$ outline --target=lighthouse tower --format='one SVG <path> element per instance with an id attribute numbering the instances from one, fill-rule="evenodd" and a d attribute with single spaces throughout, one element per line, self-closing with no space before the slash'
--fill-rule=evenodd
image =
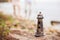
<path id="1" fill-rule="evenodd" d="M 43 35 L 43 16 L 40 11 L 37 18 L 38 19 L 37 24 L 37 31 L 35 36 L 38 37 L 44 36 Z"/>

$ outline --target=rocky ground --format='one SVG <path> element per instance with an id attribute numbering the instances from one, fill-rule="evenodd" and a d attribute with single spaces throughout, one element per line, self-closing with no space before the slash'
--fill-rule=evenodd
<path id="1" fill-rule="evenodd" d="M 29 36 L 30 35 L 27 36 L 15 34 L 10 34 L 11 38 L 9 36 L 10 39 L 7 40 L 60 40 L 60 37 L 53 35 L 47 35 L 40 37 L 36 37 L 33 35 L 32 37 L 31 35 Z"/>
<path id="2" fill-rule="evenodd" d="M 60 32 L 57 31 L 53 29 L 49 28 L 50 29 L 43 32 L 47 33 L 43 36 L 41 37 L 36 37 L 34 36 L 36 32 L 36 24 L 34 22 L 27 20 L 18 20 L 20 21 L 16 20 L 15 20 L 13 24 L 13 27 L 9 29 L 12 31 L 10 32 L 7 38 L 7 40 L 60 40 Z"/>
<path id="3" fill-rule="evenodd" d="M 20 29 L 20 28 L 12 28 L 10 33 L 10 32 L 8 37 L 11 39 L 8 39 L 8 40 L 60 40 L 60 33 L 57 34 L 47 34 L 41 37 L 36 37 L 34 36 L 35 35 L 35 32 L 29 32 L 29 31 L 27 31 L 26 29 Z M 9 36 L 10 36 L 10 37 Z M 10 38 L 11 37 L 11 38 Z"/>
<path id="4" fill-rule="evenodd" d="M 60 30 L 57 31 L 58 30 L 52 29 L 52 28 L 48 28 L 48 30 L 45 30 L 45 28 L 44 28 L 44 36 L 41 37 L 35 37 L 34 35 L 35 35 L 36 32 L 36 27 L 38 26 L 35 23 L 33 20 L 32 21 L 27 19 L 22 19 L 22 18 L 21 19 L 17 19 L 15 18 L 14 20 L 10 20 L 11 19 L 11 17 L 9 17 L 7 18 L 6 14 L 5 16 L 1 14 L 1 17 L 0 17 L 1 19 L 0 20 L 1 23 L 4 23 L 3 21 L 5 21 L 5 25 L 3 25 L 8 27 L 9 25 L 10 31 L 8 36 L 6 36 L 6 40 L 60 40 Z M 2 20 L 4 20 L 2 21 Z M 8 18 L 9 18 L 9 19 Z M 5 20 L 6 19 L 6 20 Z M 7 19 L 8 19 L 8 20 Z M 2 22 L 1 21 L 2 21 Z M 12 22 L 13 21 L 13 22 Z M 4 39 L 5 40 L 5 39 Z"/>

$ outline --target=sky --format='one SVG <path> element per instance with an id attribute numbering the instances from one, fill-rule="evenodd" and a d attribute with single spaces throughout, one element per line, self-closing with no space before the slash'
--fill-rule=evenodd
<path id="1" fill-rule="evenodd" d="M 28 0 L 31 1 L 32 5 L 31 3 L 31 14 L 30 19 L 37 21 L 35 20 L 37 20 L 37 16 L 40 11 L 41 11 L 44 17 L 43 21 L 44 25 L 44 26 L 48 26 L 52 24 L 50 23 L 53 19 L 54 20 L 60 21 L 60 0 Z M 13 12 L 13 8 L 11 3 L 0 3 L 0 11 L 4 11 L 6 13 L 12 14 Z M 21 15 L 21 16 L 25 17 L 24 8 L 25 10 L 25 6 L 24 3 L 25 5 L 25 0 L 21 0 L 20 2 L 20 6 L 21 10 L 20 9 Z M 8 6 L 7 7 L 7 5 L 8 5 Z M 18 12 L 17 11 L 17 13 L 18 13 Z"/>

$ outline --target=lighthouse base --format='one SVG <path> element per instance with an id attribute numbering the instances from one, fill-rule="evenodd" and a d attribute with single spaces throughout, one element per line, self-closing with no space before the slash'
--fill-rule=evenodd
<path id="1" fill-rule="evenodd" d="M 45 35 L 42 33 L 38 34 L 37 32 L 35 35 L 35 37 L 41 37 Z"/>

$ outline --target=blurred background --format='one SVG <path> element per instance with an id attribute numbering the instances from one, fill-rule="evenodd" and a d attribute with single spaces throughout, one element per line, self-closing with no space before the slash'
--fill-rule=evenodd
<path id="1" fill-rule="evenodd" d="M 3 37 L 5 40 L 6 35 L 9 40 L 9 38 L 8 37 L 9 37 L 11 37 L 10 39 L 12 40 L 14 40 L 12 38 L 19 39 L 21 40 L 21 39 L 25 40 L 22 38 L 28 39 L 26 40 L 30 39 L 33 40 L 33 39 L 35 40 L 38 39 L 32 36 L 36 33 L 37 29 L 36 31 L 37 27 L 37 24 L 38 26 L 37 21 L 37 14 L 38 16 L 39 12 L 42 12 L 44 18 L 43 21 L 43 27 L 45 28 L 43 28 L 45 36 L 44 35 L 44 39 L 45 39 L 49 40 L 51 36 L 51 38 L 51 40 L 58 39 L 59 40 L 60 38 L 59 39 L 60 35 L 60 30 L 59 32 L 60 28 L 60 0 L 0 0 L 0 33 L 1 37 L 0 35 L 1 40 L 2 40 Z M 30 38 L 31 35 L 32 38 Z M 50 35 L 50 36 L 46 36 L 49 35 Z"/>
<path id="2" fill-rule="evenodd" d="M 60 21 L 60 0 L 9 0 L 3 1 L 5 0 L 0 0 L 0 11 L 2 11 L 7 14 L 9 14 L 14 16 L 15 13 L 18 17 L 22 16 L 22 17 L 27 19 L 34 20 L 36 23 L 37 19 L 36 19 L 39 12 L 41 11 L 44 17 L 44 22 L 43 20 L 45 28 L 46 26 L 48 26 L 46 27 L 51 26 L 51 22 L 52 20 L 55 21 Z"/>

